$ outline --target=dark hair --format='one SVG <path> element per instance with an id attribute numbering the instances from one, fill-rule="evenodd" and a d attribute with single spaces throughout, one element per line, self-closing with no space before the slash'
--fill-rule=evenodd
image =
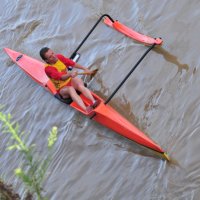
<path id="1" fill-rule="evenodd" d="M 45 53 L 51 48 L 45 47 L 44 47 L 40 50 L 40 54 L 41 58 L 45 61 L 46 60 Z"/>

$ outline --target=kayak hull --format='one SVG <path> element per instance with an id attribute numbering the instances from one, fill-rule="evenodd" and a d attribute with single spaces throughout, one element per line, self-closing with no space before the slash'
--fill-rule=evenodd
<path id="1" fill-rule="evenodd" d="M 104 104 L 104 100 L 96 94 L 92 92 L 93 97 L 99 101 L 99 105 L 89 113 L 84 112 L 75 102 L 71 102 L 70 106 L 80 112 L 96 121 L 101 124 L 113 130 L 117 133 L 137 143 L 153 150 L 162 154 L 165 154 L 161 147 L 143 133 L 110 106 Z M 54 85 L 51 81 L 46 75 L 44 70 L 45 64 L 24 54 L 17 52 L 7 48 L 3 49 L 17 65 L 27 74 L 34 80 L 39 84 L 50 92 L 54 96 L 58 95 Z M 86 105 L 87 106 L 91 104 L 90 100 L 89 100 L 84 96 L 81 93 L 80 96 Z"/>

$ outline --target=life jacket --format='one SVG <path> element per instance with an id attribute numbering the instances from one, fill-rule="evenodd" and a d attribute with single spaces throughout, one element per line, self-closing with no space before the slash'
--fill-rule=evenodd
<path id="1" fill-rule="evenodd" d="M 71 77 L 66 80 L 56 80 L 50 77 L 51 80 L 55 86 L 57 90 L 61 89 L 62 87 L 66 85 L 71 81 Z M 67 68 L 67 66 L 62 62 L 58 59 L 58 61 L 54 64 L 52 65 L 48 64 L 44 67 L 52 66 L 50 67 L 55 67 L 58 71 L 59 72 L 66 72 Z"/>

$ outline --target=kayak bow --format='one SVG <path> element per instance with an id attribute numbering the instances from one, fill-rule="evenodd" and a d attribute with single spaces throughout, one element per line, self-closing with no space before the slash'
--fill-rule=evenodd
<path id="1" fill-rule="evenodd" d="M 162 148 L 138 129 L 121 115 L 117 112 L 110 106 L 104 103 L 104 100 L 92 92 L 92 96 L 100 102 L 98 106 L 89 113 L 84 112 L 74 101 L 70 105 L 71 107 L 79 111 L 85 115 L 89 117 L 101 124 L 113 130 L 117 133 L 141 145 L 157 152 L 164 158 L 169 161 L 169 158 Z M 8 48 L 4 48 L 5 51 L 14 62 L 27 74 L 40 85 L 46 89 L 52 94 L 56 97 L 58 95 L 55 87 L 44 71 L 45 65 L 44 63 L 39 61 L 24 54 L 15 51 Z M 86 105 L 87 106 L 91 104 L 89 100 L 81 94 L 80 96 Z"/>
<path id="2" fill-rule="evenodd" d="M 104 22 L 107 25 L 113 28 L 129 37 L 139 42 L 143 43 L 147 45 L 153 45 L 151 44 L 161 45 L 162 43 L 163 42 L 161 38 L 153 38 L 149 36 L 147 36 L 137 32 L 130 28 L 124 25 L 118 21 L 116 19 L 113 23 L 108 17 L 105 17 Z"/>

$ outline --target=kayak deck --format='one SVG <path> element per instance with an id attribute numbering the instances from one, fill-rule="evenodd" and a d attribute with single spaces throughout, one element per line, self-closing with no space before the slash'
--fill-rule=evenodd
<path id="1" fill-rule="evenodd" d="M 118 21 L 116 19 L 113 23 L 108 17 L 105 17 L 104 22 L 107 25 L 113 28 L 129 37 L 137 41 L 145 44 L 146 45 L 153 45 L 151 44 L 161 45 L 163 41 L 162 40 L 161 38 L 153 38 L 149 36 L 147 36 L 137 32 L 130 28 L 124 25 Z"/>
<path id="2" fill-rule="evenodd" d="M 110 106 L 104 104 L 104 100 L 92 92 L 93 97 L 99 101 L 100 103 L 94 110 L 89 113 L 84 112 L 75 102 L 71 102 L 70 106 L 81 112 L 85 115 L 91 117 L 92 115 L 92 119 L 96 121 L 104 126 L 109 128 L 121 135 L 141 145 L 151 149 L 160 153 L 164 153 L 160 146 L 153 141 L 142 132 L 138 129 L 121 115 L 117 112 Z M 85 97 L 81 94 L 80 96 L 84 102 L 87 106 L 91 104 L 91 102 Z"/>
<path id="3" fill-rule="evenodd" d="M 4 48 L 4 51 L 7 53 L 14 63 L 15 63 L 27 74 L 39 84 L 43 86 L 47 83 L 49 79 L 44 70 L 45 66 L 45 64 L 44 63 L 37 60 L 19 52 L 17 52 L 8 48 Z"/>

